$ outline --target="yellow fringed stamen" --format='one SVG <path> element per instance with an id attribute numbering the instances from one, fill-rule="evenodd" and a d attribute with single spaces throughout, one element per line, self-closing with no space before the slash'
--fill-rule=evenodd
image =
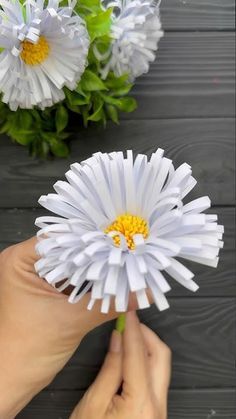
<path id="1" fill-rule="evenodd" d="M 142 234 L 145 239 L 149 236 L 149 230 L 147 222 L 141 217 L 127 213 L 117 217 L 115 221 L 110 225 L 103 231 L 107 234 L 112 231 L 117 231 L 123 234 L 126 239 L 127 245 L 130 250 L 135 250 L 135 245 L 133 240 L 133 236 L 137 234 Z M 118 247 L 120 246 L 120 238 L 118 235 L 113 237 L 114 244 Z"/>
<path id="2" fill-rule="evenodd" d="M 48 57 L 50 49 L 49 45 L 45 37 L 44 36 L 40 36 L 38 41 L 37 43 L 33 43 L 25 39 L 22 43 L 22 50 L 20 55 L 25 64 L 33 66 L 42 63 Z"/>

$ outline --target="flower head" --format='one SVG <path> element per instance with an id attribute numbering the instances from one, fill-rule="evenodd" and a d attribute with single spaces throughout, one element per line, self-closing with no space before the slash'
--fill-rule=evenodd
<path id="1" fill-rule="evenodd" d="M 76 302 L 90 289 L 91 299 L 88 307 L 90 310 L 97 299 L 102 299 L 101 312 L 108 312 L 112 296 L 115 298 L 116 311 L 126 311 L 130 292 L 136 292 L 139 307 L 144 308 L 150 306 L 146 293 L 147 287 L 151 290 L 155 303 L 161 311 L 169 306 L 164 294 L 171 289 L 163 274 L 164 271 L 189 290 L 195 291 L 199 288 L 192 278 L 194 274 L 177 259 L 182 258 L 211 266 L 217 267 L 219 249 L 222 245 L 223 227 L 217 224 L 217 215 L 202 214 L 210 205 L 209 197 L 202 197 L 184 205 L 183 198 L 192 190 L 196 183 L 188 164 L 183 164 L 175 170 L 171 161 L 163 156 L 163 149 L 158 149 L 148 162 L 146 155 L 139 154 L 134 161 L 132 151 L 127 151 L 127 158 L 120 151 L 107 154 L 97 153 L 81 163 L 72 164 L 71 169 L 65 174 L 68 182 L 59 181 L 53 186 L 57 193 L 40 197 L 40 204 L 58 215 L 38 218 L 35 224 L 42 229 L 38 232 L 39 239 L 37 250 L 41 258 L 35 265 L 38 274 L 61 291 L 72 284 L 73 290 L 69 298 L 69 302 Z"/>
<path id="2" fill-rule="evenodd" d="M 149 68 L 149 63 L 155 60 L 155 54 L 158 42 L 163 35 L 161 28 L 161 24 L 159 16 L 159 5 L 153 0 L 116 0 L 108 4 L 108 7 L 114 6 L 113 20 L 111 28 L 111 33 L 112 43 L 110 56 L 107 63 L 103 69 L 102 75 L 105 79 L 110 69 L 118 76 L 128 73 L 131 81 L 143 74 L 148 72 Z"/>
<path id="3" fill-rule="evenodd" d="M 30 109 L 38 105 L 42 110 L 64 99 L 63 87 L 65 86 L 72 90 L 75 88 L 85 69 L 89 44 L 89 37 L 83 20 L 77 15 L 73 14 L 74 4 L 69 0 L 67 7 L 60 7 L 59 0 L 49 0 L 46 4 L 45 0 L 28 0 L 22 5 L 20 0 L 0 0 L 0 46 L 3 50 L 0 54 L 0 90 L 3 94 L 2 100 L 10 106 L 11 110 L 15 110 L 19 107 Z"/>

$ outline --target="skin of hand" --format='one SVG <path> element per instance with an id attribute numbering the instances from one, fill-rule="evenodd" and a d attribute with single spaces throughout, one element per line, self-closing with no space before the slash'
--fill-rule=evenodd
<path id="1" fill-rule="evenodd" d="M 117 314 L 113 308 L 106 316 L 100 312 L 100 302 L 96 304 L 92 311 L 87 310 L 87 305 L 90 298 L 89 294 L 85 295 L 79 303 L 75 304 L 68 303 L 67 296 L 57 291 L 44 280 L 38 277 L 34 269 L 34 264 L 38 258 L 35 252 L 36 238 L 32 238 L 20 244 L 8 248 L 0 254 L 0 419 L 11 419 L 42 389 L 50 383 L 58 372 L 62 369 L 78 347 L 83 337 L 94 328 L 106 321 L 116 318 Z M 129 304 L 129 309 L 136 309 L 136 302 L 132 297 Z"/>
<path id="2" fill-rule="evenodd" d="M 126 316 L 126 327 L 123 336 L 118 331 L 113 331 L 111 339 L 109 351 L 106 357 L 103 365 L 96 379 L 84 396 L 71 415 L 70 419 L 167 419 L 167 401 L 171 370 L 171 351 L 147 326 L 140 324 L 135 312 L 130 311 Z"/>

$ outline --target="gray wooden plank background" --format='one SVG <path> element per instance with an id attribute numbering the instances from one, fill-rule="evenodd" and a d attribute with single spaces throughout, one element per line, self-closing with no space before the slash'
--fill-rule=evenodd
<path id="1" fill-rule="evenodd" d="M 196 279 L 200 286 L 198 294 L 192 294 L 171 281 L 173 288 L 169 294 L 171 309 L 160 314 L 154 307 L 139 313 L 142 321 L 152 327 L 167 343 L 173 350 L 173 374 L 169 402 L 169 419 L 232 419 L 236 417 L 236 401 L 234 360 L 236 351 L 235 333 L 236 319 L 235 244 L 235 193 L 234 176 L 235 172 L 234 77 L 234 0 L 162 0 L 161 9 L 165 36 L 161 41 L 157 59 L 148 75 L 139 79 L 134 89 L 139 105 L 137 111 L 130 115 L 123 115 L 119 127 L 109 124 L 106 131 L 92 127 L 87 130 L 79 128 L 71 143 L 72 154 L 68 160 L 39 161 L 28 157 L 26 150 L 12 143 L 4 136 L 0 137 L 0 250 L 35 234 L 34 219 L 44 212 L 36 203 L 40 195 L 51 191 L 53 183 L 64 174 L 71 162 L 84 159 L 97 150 L 105 151 L 131 148 L 135 151 L 150 154 L 159 146 L 165 149 L 167 156 L 173 158 L 176 165 L 186 161 L 193 166 L 193 173 L 200 182 L 191 196 L 210 195 L 213 205 L 212 212 L 218 213 L 220 222 L 225 225 L 225 246 L 221 253 L 221 260 L 218 270 L 195 265 Z M 40 394 L 18 415 L 19 419 L 67 419 L 74 406 L 95 377 L 105 355 L 113 322 L 96 329 L 85 338 L 77 352 L 51 385 Z"/>

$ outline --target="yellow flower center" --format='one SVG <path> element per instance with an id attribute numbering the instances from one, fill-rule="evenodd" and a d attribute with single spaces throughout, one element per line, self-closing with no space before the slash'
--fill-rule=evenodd
<path id="1" fill-rule="evenodd" d="M 41 63 L 48 57 L 50 49 L 49 45 L 45 37 L 41 36 L 40 35 L 38 42 L 36 43 L 35 44 L 25 39 L 22 43 L 22 50 L 20 55 L 25 64 L 33 66 L 33 65 L 37 65 Z"/>
<path id="2" fill-rule="evenodd" d="M 135 248 L 135 244 L 133 240 L 133 236 L 137 234 L 142 234 L 145 239 L 148 237 L 149 231 L 148 225 L 146 221 L 140 217 L 128 213 L 120 215 L 116 218 L 114 222 L 107 227 L 104 232 L 107 234 L 112 231 L 117 231 L 123 234 L 126 240 L 129 249 L 134 250 Z M 115 235 L 113 237 L 114 244 L 118 247 L 120 246 L 120 237 Z"/>

